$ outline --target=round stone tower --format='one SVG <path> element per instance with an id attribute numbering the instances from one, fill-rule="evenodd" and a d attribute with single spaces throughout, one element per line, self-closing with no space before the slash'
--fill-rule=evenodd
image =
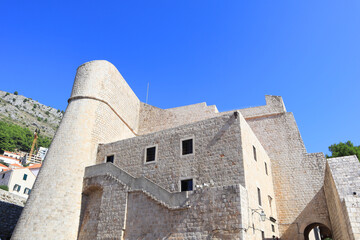
<path id="1" fill-rule="evenodd" d="M 12 239 L 77 239 L 81 204 L 81 199 L 84 171 L 85 167 L 95 164 L 98 143 L 106 143 L 132 137 L 136 135 L 138 128 L 140 102 L 116 68 L 110 63 L 106 61 L 92 61 L 82 65 L 78 68 L 71 96 L 64 116 L 53 140 L 25 207 L 14 231 Z"/>

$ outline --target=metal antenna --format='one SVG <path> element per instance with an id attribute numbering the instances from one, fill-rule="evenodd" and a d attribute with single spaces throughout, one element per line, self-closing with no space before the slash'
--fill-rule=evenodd
<path id="1" fill-rule="evenodd" d="M 148 81 L 147 90 L 146 101 L 146 105 L 148 103 L 148 99 L 149 89 L 149 83 Z"/>

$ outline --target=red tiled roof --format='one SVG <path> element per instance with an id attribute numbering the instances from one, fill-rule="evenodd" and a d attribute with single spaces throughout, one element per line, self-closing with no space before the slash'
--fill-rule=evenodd
<path id="1" fill-rule="evenodd" d="M 0 167 L 5 168 L 9 168 L 7 166 L 0 163 Z"/>
<path id="2" fill-rule="evenodd" d="M 26 167 L 30 169 L 40 168 L 42 164 L 35 164 L 33 165 Z"/>
<path id="3" fill-rule="evenodd" d="M 18 164 L 11 164 L 8 166 L 22 167 L 20 168 L 24 167 Z"/>

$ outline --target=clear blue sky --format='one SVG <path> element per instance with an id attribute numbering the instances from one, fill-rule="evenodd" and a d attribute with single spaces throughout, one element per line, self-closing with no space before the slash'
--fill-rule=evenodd
<path id="1" fill-rule="evenodd" d="M 65 110 L 77 67 L 83 63 L 91 60 L 104 59 L 113 62 L 140 99 L 145 102 L 147 82 L 150 82 L 149 104 L 162 108 L 169 108 L 201 102 L 216 104 L 219 110 L 223 111 L 265 104 L 264 95 L 279 95 L 283 97 L 287 110 L 294 113 L 303 139 L 309 152 L 327 152 L 327 146 L 340 141 L 352 140 L 356 145 L 360 145 L 360 91 L 360 1 L 184 1 L 86 1 L 0 1 L 0 74 L 1 90 L 12 92 L 16 90 L 21 94 L 58 109 Z"/>

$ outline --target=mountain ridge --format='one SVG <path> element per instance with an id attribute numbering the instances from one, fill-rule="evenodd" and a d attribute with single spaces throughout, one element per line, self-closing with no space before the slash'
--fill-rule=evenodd
<path id="1" fill-rule="evenodd" d="M 45 136 L 53 138 L 63 116 L 64 112 L 58 109 L 53 108 L 49 106 L 42 104 L 35 100 L 26 97 L 22 95 L 18 95 L 17 92 L 11 93 L 6 92 L 0 90 L 0 120 L 18 125 L 22 127 L 26 127 L 33 131 L 37 128 L 41 129 L 41 134 Z"/>

